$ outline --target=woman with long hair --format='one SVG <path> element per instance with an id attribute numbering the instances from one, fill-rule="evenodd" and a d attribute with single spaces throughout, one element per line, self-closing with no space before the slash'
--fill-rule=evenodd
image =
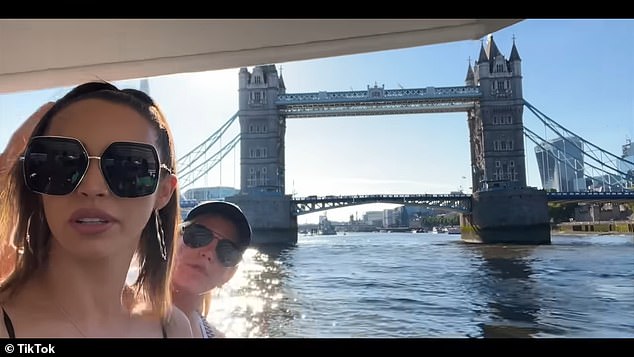
<path id="1" fill-rule="evenodd" d="M 191 330 L 185 314 L 172 306 L 169 286 L 174 250 L 174 240 L 180 221 L 173 139 L 162 112 L 149 96 L 138 90 L 118 88 L 106 82 L 91 82 L 77 86 L 62 98 L 41 108 L 15 133 L 0 159 L 0 257 L 3 261 L 0 265 L 0 337 L 190 337 Z M 138 280 L 131 286 L 126 286 L 126 276 L 132 263 L 139 266 Z"/>

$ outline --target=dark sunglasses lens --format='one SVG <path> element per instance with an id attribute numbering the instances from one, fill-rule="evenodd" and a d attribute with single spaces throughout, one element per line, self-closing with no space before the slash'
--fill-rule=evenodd
<path id="1" fill-rule="evenodd" d="M 218 258 L 223 266 L 228 267 L 232 267 L 237 265 L 240 261 L 242 257 L 242 251 L 237 248 L 233 243 L 225 239 L 223 239 L 218 241 L 216 248 L 216 253 Z"/>
<path id="2" fill-rule="evenodd" d="M 85 173 L 88 163 L 87 155 L 81 144 L 75 140 L 64 138 L 43 137 L 39 138 L 33 138 L 29 144 L 25 153 L 24 168 L 25 183 L 29 189 L 35 192 L 53 195 L 65 195 L 70 193 L 74 190 Z"/>
<path id="3" fill-rule="evenodd" d="M 203 227 L 196 225 L 192 225 L 184 229 L 183 236 L 183 240 L 186 245 L 191 248 L 199 248 L 209 244 L 213 239 L 213 233 L 207 229 Z"/>
<path id="4" fill-rule="evenodd" d="M 155 149 L 150 144 L 134 143 L 112 143 L 101 156 L 101 166 L 104 177 L 112 192 L 116 195 L 120 197 L 132 198 L 146 196 L 155 192 L 158 182 L 160 174 L 158 156 Z"/>

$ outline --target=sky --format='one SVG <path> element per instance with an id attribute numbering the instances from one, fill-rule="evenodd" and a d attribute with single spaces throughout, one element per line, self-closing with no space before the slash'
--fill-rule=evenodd
<path id="1" fill-rule="evenodd" d="M 460 190 L 470 193 L 470 152 L 466 113 L 437 113 L 382 116 L 288 119 L 286 135 L 286 193 L 298 196 L 324 195 L 444 193 Z M 492 34 L 499 49 L 508 60 L 514 38 L 522 63 L 524 99 L 564 127 L 594 144 L 618 156 L 626 140 L 634 138 L 634 20 L 579 20 L 527 19 Z M 478 58 L 481 40 L 470 40 L 402 49 L 275 64 L 282 71 L 287 93 L 360 90 L 376 84 L 387 89 L 463 86 L 468 64 Z M 238 68 L 224 70 L 149 77 L 150 94 L 166 114 L 175 138 L 177 157 L 181 157 L 210 136 L 238 110 Z M 67 87 L 0 95 L 0 149 L 5 146 L 12 132 L 42 103 L 60 98 L 71 88 Z M 239 146 L 193 187 L 212 186 L 239 186 Z M 327 211 L 330 220 L 347 220 L 351 214 L 360 218 L 364 211 L 394 207 L 389 205 L 366 205 Z M 527 185 L 541 188 L 533 143 L 526 138 Z M 525 127 L 547 138 L 554 137 L 526 107 L 523 118 Z M 298 217 L 298 224 L 316 222 L 322 212 Z M 139 88 L 139 79 L 114 82 L 118 87 Z M 237 119 L 222 140 L 226 143 L 240 130 Z M 217 145 L 210 151 L 217 152 L 221 146 Z"/>

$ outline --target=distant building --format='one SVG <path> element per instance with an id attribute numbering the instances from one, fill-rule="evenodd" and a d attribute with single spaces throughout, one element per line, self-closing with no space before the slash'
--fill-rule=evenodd
<path id="1" fill-rule="evenodd" d="M 614 220 L 627 220 L 632 213 L 628 206 L 621 204 L 605 203 L 607 204 L 581 204 L 576 207 L 574 211 L 576 221 L 587 222 L 605 221 Z"/>
<path id="2" fill-rule="evenodd" d="M 427 217 L 432 216 L 436 214 L 435 210 L 433 208 L 427 207 L 421 205 L 413 204 L 406 204 L 408 205 L 404 205 L 407 209 L 408 214 L 410 217 L 414 216 Z"/>
<path id="3" fill-rule="evenodd" d="M 572 192 L 585 191 L 588 189 L 584 177 L 584 158 L 583 143 L 579 138 L 573 137 L 559 138 L 547 142 L 543 142 L 540 146 L 536 146 L 535 150 L 542 186 L 546 190 L 555 190 L 559 192 Z"/>
<path id="4" fill-rule="evenodd" d="M 628 188 L 634 189 L 634 164 L 624 162 L 619 162 L 618 167 L 619 171 L 626 173 L 624 179 Z M 621 158 L 630 162 L 634 163 L 634 147 L 632 144 L 630 139 L 626 139 L 626 144 L 622 146 L 622 154 Z"/>
<path id="5" fill-rule="evenodd" d="M 412 204 L 399 206 L 392 209 L 386 209 L 382 211 L 366 211 L 363 215 L 362 222 L 367 225 L 377 227 L 389 228 L 390 227 L 420 227 L 420 220 L 424 217 L 429 217 L 434 215 L 435 213 L 434 209 L 427 207 Z"/>
<path id="6" fill-rule="evenodd" d="M 140 81 L 139 90 L 143 92 L 148 95 L 150 95 L 150 91 L 149 82 L 147 78 L 145 78 Z"/>
<path id="7" fill-rule="evenodd" d="M 409 224 L 408 224 L 410 228 L 423 228 L 422 222 L 426 217 L 430 217 L 436 214 L 435 209 L 419 205 L 405 205 L 408 215 Z"/>
<path id="8" fill-rule="evenodd" d="M 370 225 L 376 227 L 382 227 L 383 225 L 383 211 L 368 211 L 363 214 L 363 220 L 364 224 Z"/>
<path id="9" fill-rule="evenodd" d="M 601 175 L 595 176 L 586 179 L 586 183 L 589 191 L 602 192 L 610 192 L 614 191 L 618 192 L 623 190 L 625 183 L 624 179 L 620 175 L 616 174 L 605 174 Z"/>
<path id="10" fill-rule="evenodd" d="M 235 195 L 239 192 L 239 190 L 231 187 L 204 187 L 200 188 L 196 188 L 190 189 L 183 193 L 180 202 L 182 219 L 185 219 L 186 215 L 199 203 L 212 200 L 225 200 L 225 198 Z"/>
<path id="11" fill-rule="evenodd" d="M 383 213 L 382 227 L 386 228 L 388 227 L 392 227 L 396 226 L 395 222 L 395 218 L 394 211 L 391 209 L 385 209 L 384 208 Z"/>
<path id="12" fill-rule="evenodd" d="M 398 206 L 391 210 L 393 213 L 392 212 L 392 217 L 393 221 L 392 221 L 390 226 L 388 227 L 408 227 L 409 225 L 409 216 L 407 208 L 404 206 Z"/>
<path id="13" fill-rule="evenodd" d="M 223 200 L 228 197 L 238 194 L 239 190 L 235 188 L 231 187 L 226 187 L 221 186 L 217 187 L 209 187 L 193 188 L 188 190 L 182 194 L 184 198 L 192 200 L 202 201 L 217 200 Z"/>

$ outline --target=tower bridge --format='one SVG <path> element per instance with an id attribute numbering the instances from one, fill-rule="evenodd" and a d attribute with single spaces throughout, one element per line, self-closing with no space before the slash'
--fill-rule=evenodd
<path id="1" fill-rule="evenodd" d="M 232 145 L 240 144 L 240 193 L 225 199 L 240 205 L 252 224 L 255 244 L 278 243 L 294 243 L 297 239 L 297 216 L 328 209 L 375 202 L 417 204 L 461 212 L 462 239 L 467 242 L 490 243 L 550 244 L 550 227 L 547 203 L 571 201 L 633 200 L 632 194 L 611 197 L 607 194 L 549 193 L 526 186 L 524 137 L 534 140 L 523 124 L 523 107 L 540 116 L 544 116 L 523 99 L 521 60 L 514 41 L 508 59 L 498 49 L 493 39 L 489 37 L 488 44 L 481 46 L 479 55 L 473 66 L 469 62 L 464 86 L 386 89 L 375 84 L 359 91 L 287 93 L 283 78 L 274 65 L 255 66 L 251 72 L 243 67 L 239 72 L 239 110 L 221 129 L 178 162 L 186 165 L 193 178 L 181 180 L 182 184 L 191 184 L 226 154 L 226 148 L 216 161 L 210 160 L 197 164 L 191 158 L 201 158 L 232 121 L 239 117 L 240 135 L 231 141 Z M 285 193 L 285 143 L 286 121 L 318 117 L 429 113 L 465 111 L 469 134 L 472 190 L 472 195 L 366 195 L 293 198 Z M 576 172 L 580 166 L 578 161 L 557 158 Z M 542 120 L 547 126 L 554 126 L 548 117 Z"/>
<path id="2" fill-rule="evenodd" d="M 241 174 L 240 193 L 226 199 L 241 205 L 254 227 L 256 243 L 295 242 L 297 229 L 296 207 L 302 206 L 285 193 L 285 142 L 286 120 L 298 118 L 448 112 L 466 112 L 471 155 L 473 195 L 469 198 L 469 208 L 461 215 L 462 237 L 465 241 L 476 242 L 550 243 L 550 229 L 545 192 L 526 186 L 526 176 L 524 146 L 521 58 L 514 42 L 508 60 L 499 50 L 491 36 L 486 46 L 482 43 L 478 59 L 473 66 L 469 62 L 464 86 L 388 89 L 375 85 L 362 91 L 287 93 L 283 78 L 274 65 L 255 66 L 251 73 L 245 68 L 240 68 L 239 75 L 240 169 Z"/>

